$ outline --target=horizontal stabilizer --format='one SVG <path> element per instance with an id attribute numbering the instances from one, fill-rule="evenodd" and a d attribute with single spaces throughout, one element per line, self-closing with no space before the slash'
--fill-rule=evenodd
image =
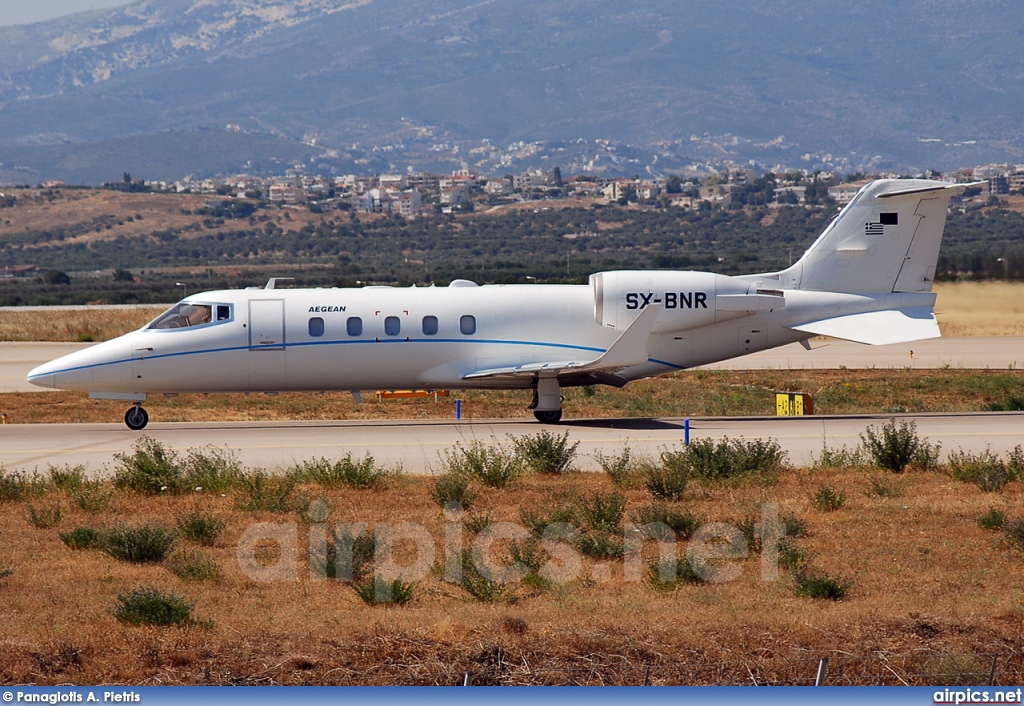
<path id="1" fill-rule="evenodd" d="M 912 307 L 903 309 L 874 311 L 820 320 L 792 326 L 795 330 L 873 345 L 884 345 L 940 337 L 940 332 L 932 307 Z"/>
<path id="2" fill-rule="evenodd" d="M 606 371 L 619 370 L 646 362 L 648 358 L 646 342 L 663 307 L 659 305 L 650 305 L 645 307 L 629 326 L 601 356 L 588 361 L 539 361 L 511 367 L 497 368 L 475 371 L 463 376 L 463 380 L 503 376 L 534 376 L 542 373 L 555 374 Z"/>
<path id="3" fill-rule="evenodd" d="M 983 185 L 986 182 L 972 182 L 970 183 L 958 183 L 934 184 L 919 188 L 899 189 L 889 191 L 879 194 L 877 198 L 891 198 L 903 196 L 945 191 L 961 193 L 968 187 Z"/>

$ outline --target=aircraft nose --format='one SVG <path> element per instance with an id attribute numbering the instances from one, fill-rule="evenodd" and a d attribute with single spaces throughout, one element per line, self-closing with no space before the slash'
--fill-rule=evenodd
<path id="1" fill-rule="evenodd" d="M 41 387 L 52 388 L 56 388 L 56 376 L 55 369 L 52 362 L 49 362 L 36 367 L 29 372 L 27 376 L 27 380 L 30 384 Z"/>
<path id="2" fill-rule="evenodd" d="M 102 352 L 99 347 L 106 344 L 97 344 L 71 353 L 38 366 L 29 372 L 27 376 L 27 382 L 40 387 L 60 389 L 88 389 L 93 381 L 93 369 L 97 361 L 97 353 Z"/>
<path id="3" fill-rule="evenodd" d="M 131 349 L 131 343 L 123 341 L 123 337 L 114 340 L 96 344 L 71 353 L 38 366 L 27 374 L 27 382 L 40 387 L 70 390 L 97 391 L 120 391 L 130 379 L 132 361 L 131 357 L 125 355 L 125 351 Z"/>

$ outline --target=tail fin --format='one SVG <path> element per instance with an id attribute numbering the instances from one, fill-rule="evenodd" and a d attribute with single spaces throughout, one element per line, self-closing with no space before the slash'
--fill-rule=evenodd
<path id="1" fill-rule="evenodd" d="M 782 287 L 788 289 L 855 293 L 930 292 L 933 281 L 950 198 L 968 185 L 927 180 L 886 180 L 873 181 L 865 186 L 822 233 L 796 264 L 778 274 Z"/>

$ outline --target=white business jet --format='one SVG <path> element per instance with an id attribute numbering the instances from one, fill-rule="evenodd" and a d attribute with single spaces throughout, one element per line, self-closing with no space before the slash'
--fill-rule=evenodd
<path id="1" fill-rule="evenodd" d="M 132 402 L 124 418 L 129 428 L 141 431 L 149 421 L 142 404 L 151 394 L 346 390 L 393 389 L 533 389 L 532 411 L 540 422 L 557 423 L 562 417 L 562 387 L 596 384 L 622 386 L 631 381 L 799 342 L 820 334 L 873 345 L 939 337 L 931 290 L 949 201 L 967 185 L 925 180 L 877 180 L 865 186 L 820 235 L 797 263 L 779 272 L 734 277 L 694 271 L 611 271 L 592 275 L 588 285 L 484 285 L 458 279 L 445 287 L 276 289 L 274 278 L 263 288 L 204 292 L 187 297 L 141 329 L 41 365 L 28 373 L 29 382 L 42 387 L 88 391 L 91 397 Z"/>

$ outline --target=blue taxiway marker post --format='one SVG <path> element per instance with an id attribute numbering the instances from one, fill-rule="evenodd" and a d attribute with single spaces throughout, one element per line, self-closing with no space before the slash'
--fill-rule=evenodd
<path id="1" fill-rule="evenodd" d="M 457 399 L 455 402 L 455 410 L 456 420 L 461 419 L 461 400 Z"/>
<path id="2" fill-rule="evenodd" d="M 684 445 L 688 446 L 690 443 L 690 421 L 688 418 L 684 420 Z"/>

